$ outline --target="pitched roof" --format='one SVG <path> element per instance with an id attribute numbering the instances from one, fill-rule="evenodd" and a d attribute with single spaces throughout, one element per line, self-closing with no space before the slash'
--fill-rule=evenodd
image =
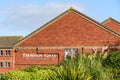
<path id="1" fill-rule="evenodd" d="M 119 22 L 111 17 L 109 18 L 103 22 L 102 23 L 102 24 L 111 29 L 119 34 L 120 34 L 120 22 Z"/>
<path id="2" fill-rule="evenodd" d="M 120 24 L 120 22 L 116 20 L 111 17 L 109 17 L 109 18 L 102 22 L 102 24 L 105 24 L 106 22 L 113 21 L 116 23 Z"/>
<path id="3" fill-rule="evenodd" d="M 23 38 L 22 36 L 0 36 L 0 49 L 9 48 L 13 48 L 14 44 Z"/>
<path id="4" fill-rule="evenodd" d="M 19 46 L 18 45 L 32 36 L 36 34 L 40 31 L 47 27 L 59 19 L 63 16 L 67 14 L 72 11 L 73 12 L 77 14 L 87 20 L 95 24 L 95 25 L 99 25 L 97 26 L 99 27 L 114 35 L 115 36 L 120 38 L 120 34 L 117 33 L 111 29 L 107 27 L 106 27 L 100 23 L 93 19 L 89 17 L 78 11 L 73 8 L 71 8 L 67 10 L 58 16 L 47 23 L 36 30 L 27 36 L 17 43 L 16 42 L 15 46 Z"/>

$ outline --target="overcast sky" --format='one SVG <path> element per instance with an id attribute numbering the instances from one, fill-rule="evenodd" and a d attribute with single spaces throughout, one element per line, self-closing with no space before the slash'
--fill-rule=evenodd
<path id="1" fill-rule="evenodd" d="M 29 34 L 46 23 L 60 14 L 68 9 L 70 8 L 68 7 L 73 7 L 79 11 L 92 18 L 99 22 L 102 22 L 108 18 L 111 17 L 117 20 L 118 21 L 120 21 L 120 0 L 0 0 L 0 36 L 18 36 L 20 35 L 25 36 Z"/>

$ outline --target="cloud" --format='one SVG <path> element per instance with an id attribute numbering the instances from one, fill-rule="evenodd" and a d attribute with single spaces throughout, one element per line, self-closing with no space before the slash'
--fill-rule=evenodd
<path id="1" fill-rule="evenodd" d="M 71 7 L 71 4 L 64 3 L 60 3 L 50 2 L 52 3 L 43 4 L 45 5 L 29 4 L 20 4 L 7 7 L 4 11 L 4 15 L 6 16 L 2 21 L 2 27 L 3 25 L 7 33 L 7 30 L 9 30 L 9 35 L 10 33 L 10 31 L 15 33 L 16 34 L 20 35 L 24 35 L 25 36 L 38 28 L 44 24 L 58 15 L 69 8 L 70 7 Z M 81 5 L 76 3 L 77 4 L 72 5 L 72 6 L 78 10 L 83 12 L 84 9 L 83 9 Z M 2 31 L 1 29 L 0 32 Z"/>

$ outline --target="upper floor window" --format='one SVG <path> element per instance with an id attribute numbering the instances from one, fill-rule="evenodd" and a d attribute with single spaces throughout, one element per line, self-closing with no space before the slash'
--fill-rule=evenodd
<path id="1" fill-rule="evenodd" d="M 1 49 L 0 51 L 0 56 L 2 56 L 3 55 L 3 51 Z"/>
<path id="2" fill-rule="evenodd" d="M 6 50 L 6 56 L 10 56 L 10 50 Z"/>
<path id="3" fill-rule="evenodd" d="M 0 68 L 1 68 L 3 64 L 2 63 L 1 61 L 0 63 Z"/>
<path id="4" fill-rule="evenodd" d="M 6 68 L 10 68 L 10 62 L 6 62 Z"/>

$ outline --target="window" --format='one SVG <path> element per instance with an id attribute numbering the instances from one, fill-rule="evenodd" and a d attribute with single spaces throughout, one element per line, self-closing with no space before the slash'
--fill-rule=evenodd
<path id="1" fill-rule="evenodd" d="M 78 49 L 76 48 L 66 48 L 65 51 L 64 56 L 65 54 L 64 58 L 65 56 L 65 59 L 70 58 L 75 58 L 76 54 L 78 53 Z"/>
<path id="2" fill-rule="evenodd" d="M 10 68 L 10 62 L 6 62 L 6 68 Z"/>
<path id="3" fill-rule="evenodd" d="M 3 51 L 1 49 L 0 51 L 0 56 L 2 56 L 3 55 Z"/>
<path id="4" fill-rule="evenodd" d="M 6 56 L 10 56 L 10 50 L 6 50 Z"/>
<path id="5" fill-rule="evenodd" d="M 0 68 L 1 68 L 3 64 L 2 63 L 1 61 L 0 63 Z"/>

